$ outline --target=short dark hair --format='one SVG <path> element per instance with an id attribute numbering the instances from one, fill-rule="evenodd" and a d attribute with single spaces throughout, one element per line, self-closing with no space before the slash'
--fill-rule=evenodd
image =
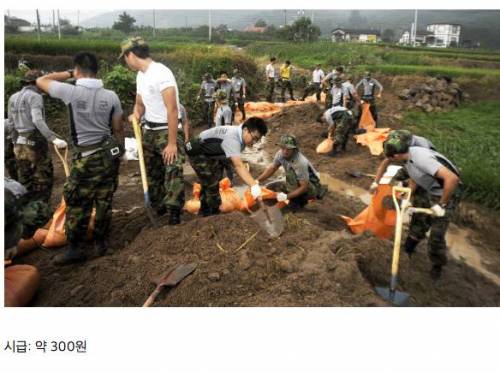
<path id="1" fill-rule="evenodd" d="M 286 60 L 285 63 L 287 64 L 291 64 L 290 60 Z"/>
<path id="2" fill-rule="evenodd" d="M 243 129 L 246 128 L 250 131 L 255 131 L 255 130 L 259 132 L 261 136 L 265 136 L 268 132 L 268 128 L 266 122 L 261 118 L 256 117 L 252 117 L 248 119 L 247 119 L 242 126 Z"/>
<path id="3" fill-rule="evenodd" d="M 219 76 L 223 74 L 228 75 L 227 71 L 223 70 L 221 70 L 219 74 Z"/>
<path id="4" fill-rule="evenodd" d="M 275 58 L 274 56 L 270 58 L 271 63 L 272 62 L 276 61 L 276 56 Z"/>
<path id="5" fill-rule="evenodd" d="M 87 52 L 80 52 L 75 55 L 73 59 L 74 66 L 76 67 L 83 73 L 96 75 L 99 69 L 99 63 L 97 57 L 93 53 Z"/>
<path id="6" fill-rule="evenodd" d="M 145 59 L 150 57 L 150 50 L 148 45 L 137 45 L 139 46 L 135 46 L 129 50 L 127 50 L 124 54 L 128 56 L 128 54 L 132 52 L 134 55 L 141 59 Z"/>
<path id="7" fill-rule="evenodd" d="M 345 69 L 341 66 L 337 66 L 336 69 L 336 71 L 341 72 L 345 71 L 343 70 Z"/>

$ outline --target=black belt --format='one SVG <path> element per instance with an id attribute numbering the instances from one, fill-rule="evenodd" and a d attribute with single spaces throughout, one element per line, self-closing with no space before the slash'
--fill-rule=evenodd
<path id="1" fill-rule="evenodd" d="M 147 124 L 151 129 L 160 127 L 164 127 L 168 126 L 168 123 L 158 123 L 147 121 L 144 123 Z"/>

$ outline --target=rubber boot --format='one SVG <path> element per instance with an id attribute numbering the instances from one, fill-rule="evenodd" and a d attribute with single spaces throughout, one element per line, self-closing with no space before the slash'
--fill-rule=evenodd
<path id="1" fill-rule="evenodd" d="M 86 261 L 87 257 L 84 250 L 80 245 L 72 244 L 70 243 L 68 247 L 65 252 L 57 255 L 53 260 L 54 264 L 59 265 L 66 265 Z"/>
<path id="2" fill-rule="evenodd" d="M 417 245 L 418 245 L 419 241 L 409 236 L 408 236 L 404 244 L 404 249 L 405 251 L 408 255 L 411 260 L 412 255 L 415 253 Z"/>
<path id="3" fill-rule="evenodd" d="M 332 151 L 330 151 L 330 152 L 326 154 L 331 157 L 338 155 L 341 151 L 339 148 L 341 148 L 337 145 L 339 144 L 334 144 L 333 147 Z"/>
<path id="4" fill-rule="evenodd" d="M 98 256 L 104 256 L 106 253 L 108 249 L 108 245 L 106 241 L 103 239 L 96 239 L 94 243 L 94 248 Z"/>
<path id="5" fill-rule="evenodd" d="M 433 265 L 430 272 L 430 276 L 433 281 L 436 281 L 440 279 L 442 274 L 442 266 L 438 265 Z"/>
<path id="6" fill-rule="evenodd" d="M 168 220 L 168 225 L 176 225 L 180 224 L 180 209 L 174 208 L 167 208 Z"/>

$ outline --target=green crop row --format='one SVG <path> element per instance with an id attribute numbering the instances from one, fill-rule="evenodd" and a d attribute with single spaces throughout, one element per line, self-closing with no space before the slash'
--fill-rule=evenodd
<path id="1" fill-rule="evenodd" d="M 403 120 L 406 126 L 414 132 L 431 140 L 440 152 L 451 160 L 460 168 L 462 181 L 465 187 L 466 198 L 496 210 L 500 210 L 500 148 L 497 141 L 500 136 L 500 106 L 495 102 L 482 102 L 461 107 L 446 113 L 434 113 L 410 112 L 406 114 Z"/>

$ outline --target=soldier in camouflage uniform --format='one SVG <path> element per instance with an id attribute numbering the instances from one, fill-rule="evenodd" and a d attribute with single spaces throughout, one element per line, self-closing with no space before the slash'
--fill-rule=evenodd
<path id="1" fill-rule="evenodd" d="M 420 146 L 410 146 L 398 137 L 394 137 L 384 143 L 384 152 L 386 157 L 394 161 L 405 162 L 405 168 L 410 178 L 409 185 L 413 192 L 412 204 L 416 207 L 430 208 L 434 215 L 420 214 L 413 214 L 410 224 L 409 233 L 404 244 L 404 248 L 408 255 L 413 255 L 418 244 L 430 229 L 430 235 L 428 241 L 428 254 L 432 264 L 431 277 L 436 280 L 441 276 L 442 268 L 447 262 L 445 236 L 450 220 L 456 212 L 461 198 L 462 188 L 458 169 L 443 155 L 431 149 Z"/>
<path id="2" fill-rule="evenodd" d="M 342 106 L 333 106 L 333 107 L 324 112 L 323 119 L 329 126 L 328 131 L 329 135 L 333 137 L 334 143 L 332 151 L 327 155 L 333 156 L 342 151 L 346 151 L 346 146 L 349 139 L 349 133 L 351 132 L 354 125 L 354 119 L 351 111 Z"/>
<path id="3" fill-rule="evenodd" d="M 370 111 L 375 122 L 379 121 L 378 120 L 378 110 L 376 104 L 375 97 L 381 98 L 382 96 L 383 87 L 379 81 L 371 77 L 371 72 L 366 71 L 363 79 L 356 84 L 355 89 L 356 91 L 361 86 L 363 86 L 363 94 L 361 98 L 361 103 L 365 102 L 370 104 Z M 361 110 L 359 114 L 358 121 L 361 117 Z M 375 95 L 376 88 L 379 92 Z"/>
<path id="4" fill-rule="evenodd" d="M 279 192 L 277 198 L 279 202 L 290 200 L 289 206 L 293 211 L 303 207 L 312 199 L 322 199 L 326 193 L 328 188 L 320 183 L 319 173 L 314 168 L 307 158 L 299 151 L 297 139 L 292 135 L 282 135 L 279 144 L 281 148 L 276 154 L 273 162 L 257 179 L 259 182 L 263 182 L 273 175 L 282 165 L 286 175 L 286 193 Z"/>
<path id="5" fill-rule="evenodd" d="M 201 200 L 200 215 L 207 216 L 218 214 L 221 201 L 219 190 L 219 182 L 223 176 L 225 160 L 230 160 L 237 174 L 250 188 L 255 199 L 261 196 L 261 189 L 258 183 L 250 174 L 241 159 L 241 153 L 246 146 L 251 146 L 267 134 L 267 124 L 260 118 L 253 117 L 248 119 L 241 126 L 219 126 L 201 132 L 199 136 L 186 143 L 186 151 L 192 166 L 200 180 L 201 186 Z"/>
<path id="6" fill-rule="evenodd" d="M 67 146 L 66 142 L 58 138 L 56 134 L 48 128 L 45 119 L 45 113 L 42 94 L 35 84 L 37 78 L 41 76 L 41 72 L 37 70 L 28 70 L 23 81 L 25 85 L 22 90 L 14 94 L 9 98 L 8 107 L 8 116 L 6 127 L 13 128 L 14 152 L 16 161 L 17 175 L 19 182 L 25 186 L 32 199 L 40 199 L 48 203 L 50 199 L 53 183 L 53 167 L 49 149 L 49 141 L 58 147 L 63 148 Z"/>
<path id="7" fill-rule="evenodd" d="M 65 252 L 55 257 L 54 264 L 67 264 L 86 260 L 85 245 L 92 209 L 95 205 L 96 212 L 94 233 L 94 246 L 98 255 L 104 255 L 108 248 L 107 240 L 111 223 L 112 211 L 112 199 L 118 184 L 120 158 L 124 148 L 124 133 L 121 103 L 116 93 L 103 87 L 102 81 L 96 78 L 99 67 L 96 55 L 84 52 L 74 56 L 74 70 L 52 73 L 37 79 L 37 85 L 52 97 L 60 99 L 68 106 L 70 117 L 70 124 L 73 149 L 70 174 L 65 183 L 63 192 L 66 205 L 66 214 L 65 229 L 69 246 Z M 75 85 L 62 82 L 73 77 L 77 79 Z"/>
<path id="8" fill-rule="evenodd" d="M 137 94 L 132 116 L 139 121 L 143 118 L 143 144 L 149 190 L 152 205 L 158 215 L 168 214 L 168 225 L 175 225 L 180 223 L 181 208 L 184 204 L 184 190 L 183 163 L 185 159 L 184 147 L 185 139 L 180 122 L 180 106 L 178 89 L 175 77 L 170 69 L 164 65 L 153 60 L 150 56 L 149 45 L 140 37 L 133 37 L 122 42 L 121 47 L 122 52 L 121 57 L 130 69 L 137 72 Z"/>
<path id="9" fill-rule="evenodd" d="M 17 244 L 21 238 L 26 239 L 32 237 L 37 229 L 45 225 L 50 218 L 51 212 L 47 203 L 41 200 L 29 200 L 29 194 L 25 187 L 16 181 L 6 177 L 4 180 L 4 239 L 5 259 L 10 259 L 16 255 L 16 248 Z"/>
<path id="10" fill-rule="evenodd" d="M 6 119 L 4 122 L 4 157 L 5 167 L 9 175 L 13 180 L 17 180 L 18 176 L 15 156 L 14 152 L 13 135 L 12 137 L 13 132 L 13 128 L 11 122 Z"/>
<path id="11" fill-rule="evenodd" d="M 323 78 L 322 83 L 323 89 L 326 95 L 325 100 L 325 108 L 327 109 L 331 108 L 333 103 L 333 99 L 332 90 L 334 86 L 334 82 L 336 78 L 342 78 L 343 76 L 343 72 L 344 70 L 342 66 L 337 66 L 334 71 L 333 71 L 329 73 Z"/>

